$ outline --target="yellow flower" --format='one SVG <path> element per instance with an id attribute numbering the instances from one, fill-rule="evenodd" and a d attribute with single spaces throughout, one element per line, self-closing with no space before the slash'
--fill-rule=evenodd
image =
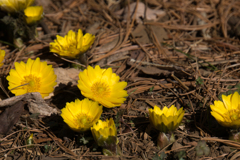
<path id="1" fill-rule="evenodd" d="M 127 92 L 123 89 L 127 86 L 127 82 L 119 82 L 120 77 L 113 73 L 111 68 L 105 69 L 101 69 L 98 65 L 94 68 L 90 66 L 88 66 L 84 71 L 79 73 L 79 76 L 78 87 L 81 91 L 82 95 L 83 95 L 98 102 L 104 106 L 108 108 L 111 108 L 116 106 L 120 106 L 126 99 L 127 98 L 123 98 L 128 96 Z"/>
<path id="2" fill-rule="evenodd" d="M 43 98 L 49 95 L 54 90 L 54 86 L 58 83 L 54 82 L 56 81 L 56 76 L 52 67 L 52 65 L 47 65 L 47 62 L 40 62 L 40 57 L 35 60 L 33 60 L 29 58 L 26 64 L 25 63 L 21 61 L 20 63 L 16 62 L 15 63 L 15 69 L 11 69 L 9 73 L 9 76 L 7 76 L 7 79 L 9 83 L 9 87 L 8 87 L 11 92 L 17 96 L 20 95 L 31 92 L 39 92 Z"/>
<path id="3" fill-rule="evenodd" d="M 150 123 L 158 130 L 162 132 L 166 133 L 170 131 L 174 131 L 179 125 L 181 122 L 183 118 L 184 114 L 185 111 L 181 107 L 178 111 L 177 109 L 173 104 L 170 108 L 164 107 L 162 111 L 158 106 L 154 106 L 154 109 L 149 109 L 149 115 Z"/>
<path id="4" fill-rule="evenodd" d="M 62 37 L 58 35 L 56 37 L 58 38 L 54 40 L 55 41 L 50 43 L 50 51 L 58 54 L 61 56 L 73 59 L 77 59 L 79 55 L 87 51 L 89 48 L 93 43 L 95 39 L 95 36 L 91 34 L 87 33 L 83 36 L 82 30 L 80 29 L 79 28 L 78 33 L 76 33 L 71 30 L 68 33 L 65 37 Z"/>
<path id="5" fill-rule="evenodd" d="M 12 13 L 20 11 L 22 11 L 32 4 L 33 4 L 34 0 L 0 0 L 0 4 L 1 10 L 3 10 L 7 12 Z"/>
<path id="6" fill-rule="evenodd" d="M 28 145 L 32 145 L 33 143 L 33 133 L 31 133 L 31 134 L 27 140 L 26 141 L 27 146 Z"/>
<path id="7" fill-rule="evenodd" d="M 112 144 L 110 143 L 116 144 L 118 143 L 117 138 L 117 131 L 115 125 L 115 124 L 112 118 L 111 117 L 109 121 L 108 119 L 105 121 L 98 120 L 98 123 L 93 125 L 93 127 L 91 127 L 92 134 L 95 140 L 98 144 L 100 146 L 106 146 L 108 144 Z"/>
<path id="8" fill-rule="evenodd" d="M 33 24 L 39 21 L 43 16 L 43 7 L 41 6 L 29 6 L 31 7 L 27 7 L 24 11 L 25 17 L 26 15 L 26 20 L 27 24 Z"/>
<path id="9" fill-rule="evenodd" d="M 233 94 L 231 94 L 227 96 L 223 95 L 222 94 L 222 98 L 223 102 L 218 100 L 213 102 L 215 103 L 212 105 L 210 105 L 211 111 L 212 116 L 218 121 L 218 123 L 225 127 L 238 128 L 240 127 L 240 96 L 237 91 Z"/>
<path id="10" fill-rule="evenodd" d="M 99 106 L 99 104 L 86 98 L 85 99 L 81 101 L 78 99 L 75 100 L 75 102 L 67 103 L 66 102 L 66 107 L 61 110 L 62 111 L 61 115 L 64 120 L 65 123 L 67 123 L 69 127 L 73 130 L 77 132 L 82 132 L 88 130 L 97 122 L 101 115 L 102 111 L 102 106 Z"/>
<path id="11" fill-rule="evenodd" d="M 0 49 L 0 67 L 3 66 L 3 62 L 5 55 L 5 51 Z"/>

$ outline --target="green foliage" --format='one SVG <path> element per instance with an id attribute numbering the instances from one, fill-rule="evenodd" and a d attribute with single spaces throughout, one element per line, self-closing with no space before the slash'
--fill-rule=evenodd
<path id="1" fill-rule="evenodd" d="M 45 148 L 44 152 L 47 153 L 51 150 L 50 142 L 48 140 L 47 145 L 44 145 L 44 150 Z"/>
<path id="2" fill-rule="evenodd" d="M 71 63 L 71 67 L 73 68 L 82 70 L 87 69 L 81 65 L 75 63 Z"/>
<path id="3" fill-rule="evenodd" d="M 87 144 L 88 143 L 90 138 L 85 138 L 83 137 L 79 139 L 79 142 L 85 144 Z"/>
<path id="4" fill-rule="evenodd" d="M 134 90 L 128 94 L 128 96 L 135 92 L 137 89 Z"/>
<path id="5" fill-rule="evenodd" d="M 29 117 L 33 119 L 38 119 L 38 116 L 41 114 L 39 113 L 34 113 L 29 116 Z"/>
<path id="6" fill-rule="evenodd" d="M 94 152 L 97 151 L 97 148 L 93 147 L 95 148 L 92 148 L 93 153 Z"/>
<path id="7" fill-rule="evenodd" d="M 14 47 L 15 48 L 19 48 L 17 46 L 6 41 L 4 41 L 0 40 L 1 43 Z"/>
<path id="8" fill-rule="evenodd" d="M 201 109 L 203 107 L 203 103 L 199 103 L 198 105 Z"/>
<path id="9" fill-rule="evenodd" d="M 15 150 L 12 150 L 10 153 L 10 155 L 13 155 L 15 152 Z"/>
<path id="10" fill-rule="evenodd" d="M 161 152 L 160 156 L 157 154 L 154 156 L 152 160 L 163 160 L 168 156 L 164 153 L 166 152 Z"/>
<path id="11" fill-rule="evenodd" d="M 204 80 L 200 77 L 199 76 L 196 80 L 196 84 L 199 85 L 203 85 L 204 84 Z"/>
<path id="12" fill-rule="evenodd" d="M 149 118 L 148 114 L 146 113 L 144 113 L 145 118 Z"/>
<path id="13" fill-rule="evenodd" d="M 178 152 L 173 156 L 177 159 L 180 160 L 184 160 L 183 156 L 184 158 L 186 156 L 186 152 L 184 151 L 180 151 Z"/>
<path id="14" fill-rule="evenodd" d="M 149 90 L 151 93 L 153 91 L 154 87 L 153 85 Z"/>
<path id="15" fill-rule="evenodd" d="M 15 46 L 16 48 L 20 48 L 23 46 L 23 42 L 27 41 L 31 39 L 34 39 L 36 34 L 35 33 L 36 26 L 28 26 L 25 21 L 25 18 L 23 13 L 19 13 L 17 16 L 13 16 L 15 17 L 9 15 L 5 16 L 1 19 L 0 20 L 0 27 L 3 34 L 5 44 L 8 43 L 12 45 L 10 46 Z"/>
<path id="16" fill-rule="evenodd" d="M 120 124 L 120 120 L 121 118 L 124 114 L 124 110 L 119 110 L 121 111 L 118 111 L 115 117 L 115 124 L 116 128 L 119 128 Z"/>
<path id="17" fill-rule="evenodd" d="M 131 120 L 130 119 L 131 127 L 135 127 L 135 125 L 133 121 Z"/>
<path id="18" fill-rule="evenodd" d="M 235 86 L 237 88 L 238 94 L 240 91 L 240 83 L 239 83 Z"/>
<path id="19" fill-rule="evenodd" d="M 196 156 L 199 157 L 204 155 L 207 156 L 210 154 L 210 148 L 206 145 L 206 141 L 199 141 L 196 147 L 195 148 L 196 152 Z"/>
<path id="20" fill-rule="evenodd" d="M 117 112 L 116 116 L 115 117 L 115 125 L 117 129 L 120 125 L 119 118 L 120 120 L 120 112 Z"/>

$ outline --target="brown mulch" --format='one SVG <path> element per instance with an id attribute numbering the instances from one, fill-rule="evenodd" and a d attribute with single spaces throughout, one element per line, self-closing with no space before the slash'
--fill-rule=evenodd
<path id="1" fill-rule="evenodd" d="M 228 130 L 217 123 L 210 113 L 210 105 L 216 100 L 221 99 L 221 94 L 228 94 L 236 91 L 240 92 L 240 40 L 240 1 L 236 0 L 147 0 L 143 1 L 93 0 L 36 0 L 36 5 L 43 5 L 45 16 L 37 28 L 38 38 L 28 41 L 22 49 L 15 49 L 10 46 L 0 42 L 0 49 L 6 50 L 6 58 L 4 66 L 0 68 L 1 80 L 1 88 L 7 90 L 7 82 L 5 78 L 16 61 L 25 61 L 29 58 L 34 59 L 38 57 L 45 60 L 55 68 L 62 68 L 61 73 L 70 68 L 71 63 L 54 55 L 49 52 L 49 43 L 58 35 L 64 36 L 70 30 L 77 31 L 79 28 L 86 32 L 96 35 L 96 39 L 92 47 L 87 53 L 89 65 L 93 66 L 98 65 L 104 68 L 112 67 L 114 72 L 118 74 L 122 80 L 128 83 L 126 89 L 129 95 L 125 103 L 118 107 L 111 109 L 104 108 L 102 119 L 113 117 L 118 130 L 119 145 L 122 151 L 122 155 L 119 159 L 206 159 L 238 159 L 240 155 L 240 143 L 228 140 Z M 58 114 L 40 117 L 29 112 L 27 107 L 25 106 L 19 119 L 7 135 L 0 135 L 0 159 L 117 159 L 117 157 L 106 157 L 102 155 L 101 148 L 95 144 L 90 131 L 80 134 L 71 131 Z M 173 105 L 185 108 L 185 115 L 179 128 L 175 131 L 176 141 L 162 150 L 158 149 L 156 143 L 158 132 L 152 129 L 150 133 L 146 131 L 149 124 L 148 115 L 148 109 L 156 105 L 161 107 Z M 66 102 L 70 102 L 77 98 L 82 98 L 77 87 L 77 74 L 73 71 L 70 76 L 71 84 L 65 83 L 50 97 L 44 101 L 50 106 L 59 110 L 65 106 Z M 195 148 L 200 141 L 205 141 L 210 150 L 210 155 L 196 156 Z M 32 132 L 34 136 L 32 147 L 27 146 L 26 141 Z M 7 96 L 2 90 L 0 94 L 2 100 L 7 99 Z M 8 107 L 0 107 L 0 113 Z"/>

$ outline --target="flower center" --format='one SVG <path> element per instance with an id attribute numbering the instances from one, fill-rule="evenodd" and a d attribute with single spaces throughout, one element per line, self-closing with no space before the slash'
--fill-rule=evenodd
<path id="1" fill-rule="evenodd" d="M 69 45 L 70 46 L 66 49 L 65 50 L 71 54 L 73 56 L 78 56 L 76 55 L 80 54 L 80 50 L 78 48 L 77 50 L 76 43 L 71 43 L 73 44 Z"/>
<path id="2" fill-rule="evenodd" d="M 238 109 L 233 109 L 228 111 L 228 116 L 225 117 L 229 117 L 230 122 L 231 121 L 235 121 L 240 119 L 240 110 Z"/>
<path id="3" fill-rule="evenodd" d="M 110 93 L 111 93 L 109 85 L 105 83 L 101 82 L 97 82 L 93 84 L 91 88 L 92 91 L 95 97 L 109 97 Z"/>
<path id="4" fill-rule="evenodd" d="M 23 88 L 27 90 L 27 92 L 35 92 L 39 91 L 40 87 L 40 78 L 35 76 L 31 74 L 27 76 L 24 76 L 24 79 L 21 83 L 22 86 L 23 84 Z"/>
<path id="5" fill-rule="evenodd" d="M 81 113 L 77 115 L 76 116 L 75 125 L 81 128 L 88 128 L 92 126 L 93 118 L 85 114 Z"/>

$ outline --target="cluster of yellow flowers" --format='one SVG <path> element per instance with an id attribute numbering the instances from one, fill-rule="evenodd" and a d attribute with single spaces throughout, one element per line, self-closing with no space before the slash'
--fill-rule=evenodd
<path id="1" fill-rule="evenodd" d="M 110 145 L 117 145 L 118 141 L 116 128 L 113 119 L 103 121 L 99 120 L 102 113 L 102 106 L 109 108 L 120 106 L 126 99 L 128 95 L 126 90 L 123 89 L 127 86 L 127 81 L 119 82 L 120 77 L 113 73 L 111 68 L 103 69 L 98 65 L 94 67 L 89 66 L 84 71 L 79 73 L 78 87 L 86 98 L 82 100 L 76 99 L 75 102 L 67 103 L 65 108 L 62 109 L 61 115 L 63 119 L 73 131 L 82 132 L 91 129 L 94 138 L 98 145 L 104 147 L 105 149 Z M 53 91 L 56 84 L 56 76 L 52 67 L 45 62 L 40 62 L 39 57 L 36 60 L 28 59 L 27 63 L 21 62 L 15 62 L 15 69 L 11 69 L 7 79 L 9 82 L 9 90 L 17 96 L 30 92 L 39 92 L 43 98 L 47 96 Z M 88 34 L 83 35 L 81 30 L 79 29 L 77 36 L 72 30 L 64 37 L 57 36 L 57 40 L 50 44 L 50 51 L 55 52 L 62 56 L 70 58 L 75 58 L 80 54 L 84 53 L 91 45 L 93 43 L 95 36 Z M 154 109 L 149 109 L 149 117 L 152 125 L 161 132 L 172 132 L 177 128 L 182 120 L 184 113 L 183 108 L 177 110 L 176 106 L 171 106 L 169 109 L 165 106 L 162 111 L 159 107 L 155 106 Z"/>
<path id="2" fill-rule="evenodd" d="M 88 98 L 81 101 L 77 99 L 75 102 L 67 103 L 66 107 L 62 109 L 62 113 L 61 115 L 70 128 L 75 131 L 80 132 L 87 130 L 91 128 L 91 130 L 95 140 L 98 144 L 98 145 L 104 147 L 103 152 L 106 156 L 110 154 L 108 153 L 117 154 L 112 152 L 107 149 L 109 145 L 117 147 L 117 134 L 115 125 L 113 119 L 107 120 L 103 122 L 99 119 L 102 112 L 102 106 L 109 108 L 120 106 L 125 101 L 128 94 L 124 89 L 127 85 L 127 82 L 119 82 L 119 76 L 112 72 L 112 68 L 105 69 L 101 69 L 98 65 L 94 67 L 88 66 L 84 71 L 79 73 L 78 87 L 83 95 Z M 99 122 L 96 124 L 97 120 Z M 88 99 L 94 100 L 92 101 Z"/>
<path id="3" fill-rule="evenodd" d="M 75 102 L 67 103 L 65 107 L 60 111 L 62 111 L 61 115 L 65 123 L 74 131 L 79 132 L 83 132 L 91 129 L 95 139 L 98 144 L 102 144 L 103 148 L 106 144 L 114 142 L 115 146 L 118 141 L 116 128 L 113 119 L 103 122 L 99 119 L 102 113 L 102 107 L 112 108 L 113 107 L 120 106 L 126 99 L 128 95 L 126 90 L 123 89 L 127 86 L 127 82 L 119 82 L 120 77 L 113 73 L 112 68 L 102 69 L 98 65 L 94 67 L 88 66 L 84 71 L 79 73 L 78 87 L 86 98 L 82 100 L 76 99 Z M 11 69 L 7 78 L 9 85 L 9 90 L 16 96 L 31 92 L 39 92 L 43 98 L 47 96 L 53 91 L 56 84 L 56 76 L 52 67 L 45 62 L 41 62 L 39 57 L 34 60 L 29 58 L 27 63 L 21 62 L 15 62 L 15 69 Z M 62 56 L 70 58 L 75 58 L 87 51 L 92 44 L 95 38 L 96 37 L 88 33 L 83 36 L 81 29 L 79 29 L 77 35 L 75 32 L 71 31 L 64 37 L 57 36 L 57 40 L 50 44 L 50 51 L 55 52 Z"/>
<path id="4" fill-rule="evenodd" d="M 11 14 L 14 14 L 21 11 L 24 11 L 26 23 L 30 25 L 33 24 L 34 24 L 38 21 L 43 17 L 43 7 L 41 6 L 31 6 L 34 2 L 34 0 L 1 0 L 0 2 L 0 6 L 1 10 L 5 11 Z"/>
<path id="5" fill-rule="evenodd" d="M 99 119 L 103 111 L 103 107 L 112 108 L 121 105 L 125 101 L 128 94 L 124 89 L 128 83 L 124 81 L 120 82 L 120 77 L 113 73 L 112 68 L 103 69 L 96 65 L 95 67 L 89 66 L 82 72 L 79 73 L 78 87 L 82 94 L 86 98 L 82 100 L 76 99 L 75 102 L 66 103 L 66 107 L 61 110 L 62 111 L 61 115 L 65 123 L 74 131 L 79 132 L 83 132 L 91 129 L 94 138 L 98 145 L 106 148 L 108 145 L 115 145 L 118 143 L 117 132 L 113 119 L 102 121 Z M 56 76 L 52 67 L 45 62 L 41 62 L 39 57 L 36 60 L 28 59 L 27 63 L 21 62 L 15 62 L 15 69 L 11 69 L 7 78 L 9 85 L 9 90 L 16 96 L 31 92 L 39 92 L 43 98 L 47 96 L 53 91 L 56 84 Z M 152 126 L 156 129 L 160 131 L 159 138 L 159 145 L 161 148 L 167 145 L 170 140 L 164 135 L 170 133 L 172 139 L 174 139 L 173 132 L 180 124 L 184 116 L 185 111 L 181 107 L 179 110 L 173 105 L 169 108 L 165 107 L 161 109 L 155 105 L 153 109 L 149 109 L 149 119 Z M 50 43 L 50 51 L 71 59 L 76 59 L 88 50 L 95 40 L 95 36 L 86 32 L 85 36 L 80 28 L 77 33 L 70 30 L 66 36 L 62 37 L 57 35 L 56 39 Z M 240 96 L 237 91 L 235 93 L 227 96 L 223 95 L 222 97 L 223 101 L 215 101 L 213 105 L 210 105 L 212 115 L 223 127 L 240 128 Z M 23 0 L 19 1 L 13 0 L 0 1 L 1 9 L 10 13 L 15 13 L 19 11 L 24 11 L 26 18 L 26 22 L 29 24 L 33 24 L 42 18 L 43 10 L 42 6 L 30 6 L 35 0 Z M 2 66 L 5 55 L 5 51 L 0 49 L 0 67 Z M 162 145 L 163 141 L 168 142 Z"/>
<path id="6" fill-rule="evenodd" d="M 124 90 L 127 84 L 126 82 L 119 82 L 119 76 L 118 76 L 114 73 L 112 73 L 112 69 L 111 68 L 105 69 L 101 69 L 98 65 L 94 68 L 90 66 L 88 66 L 84 71 L 79 73 L 79 76 L 78 87 L 81 91 L 82 95 L 97 102 L 105 107 L 110 108 L 114 107 L 119 106 L 125 101 L 127 96 L 128 96 L 127 91 Z M 72 112 L 68 109 L 68 113 L 66 108 L 62 109 L 62 116 L 65 122 L 72 128 L 75 126 L 75 131 L 79 131 L 79 132 L 83 130 L 80 126 L 73 124 L 79 123 L 79 119 L 82 117 L 78 116 L 72 117 L 72 121 L 68 121 L 65 117 L 71 117 L 71 115 L 78 114 L 76 111 Z M 73 107 L 77 104 L 72 103 L 71 104 L 67 104 L 67 108 L 69 108 Z M 93 108 L 95 112 L 102 112 L 102 110 L 97 110 Z M 84 107 L 89 108 L 90 106 L 85 103 Z M 91 112 L 88 112 L 88 116 L 91 116 Z M 89 121 L 93 120 L 90 118 L 88 118 Z M 82 107 L 79 107 L 80 111 Z M 87 128 L 90 129 L 91 126 Z M 86 122 L 89 123 L 91 122 Z"/>

